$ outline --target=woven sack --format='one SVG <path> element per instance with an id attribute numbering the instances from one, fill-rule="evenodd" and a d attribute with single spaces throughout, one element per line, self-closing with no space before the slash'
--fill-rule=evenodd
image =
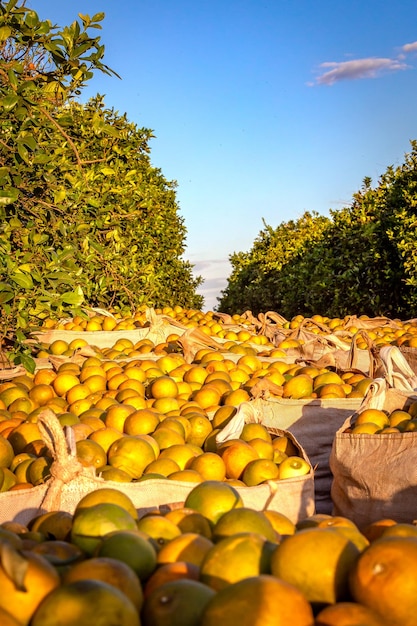
<path id="1" fill-rule="evenodd" d="M 417 518 L 417 432 L 379 434 L 353 434 L 345 431 L 354 423 L 357 415 L 367 408 L 375 408 L 384 410 L 388 413 L 396 409 L 407 409 L 411 403 L 417 401 L 417 393 L 390 388 L 386 380 L 378 377 L 372 384 L 360 408 L 347 419 L 335 435 L 330 457 L 330 467 L 333 474 L 331 493 L 333 504 L 332 514 L 347 517 L 363 528 L 373 522 L 383 518 L 391 518 L 398 522 L 412 523 Z"/>
<path id="2" fill-rule="evenodd" d="M 254 411 L 262 423 L 269 428 L 278 428 L 288 431 L 294 436 L 305 451 L 315 471 L 315 498 L 316 512 L 330 514 L 333 507 L 330 494 L 332 479 L 329 463 L 329 459 L 334 436 L 337 431 L 344 422 L 361 404 L 362 398 L 294 399 L 287 399 L 276 397 L 271 397 L 267 399 L 260 398 L 251 402 Z"/>
<path id="3" fill-rule="evenodd" d="M 71 438 L 71 427 L 63 430 L 53 411 L 46 409 L 38 416 L 38 422 L 43 438 L 51 451 L 54 461 L 50 469 L 51 477 L 46 483 L 31 488 L 0 493 L 0 523 L 7 521 L 15 521 L 25 524 L 41 513 L 59 510 L 73 513 L 78 502 L 86 494 L 101 488 L 114 488 L 129 496 L 141 516 L 151 511 L 165 512 L 169 510 L 182 507 L 187 496 L 195 484 L 165 479 L 154 479 L 141 482 L 125 483 L 105 480 L 95 476 L 94 471 L 83 467 L 76 458 L 75 445 Z M 258 510 L 269 508 L 283 513 L 295 523 L 314 512 L 314 480 L 312 473 L 306 476 L 292 478 L 252 487 L 236 487 L 242 498 L 245 506 Z M 278 428 L 276 434 L 284 434 Z"/>

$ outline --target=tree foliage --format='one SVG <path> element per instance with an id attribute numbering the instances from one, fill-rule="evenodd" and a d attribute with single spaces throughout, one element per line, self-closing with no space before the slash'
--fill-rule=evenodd
<path id="1" fill-rule="evenodd" d="M 193 277 L 191 264 L 181 258 L 185 248 L 186 229 L 176 199 L 176 183 L 165 179 L 161 171 L 151 165 L 149 141 L 154 137 L 151 130 L 138 127 L 113 109 L 107 107 L 99 94 L 83 106 L 77 99 L 88 80 L 98 71 L 117 76 L 103 61 L 104 49 L 99 37 L 89 34 L 100 27 L 104 14 L 82 15 L 68 27 L 60 28 L 44 20 L 18 0 L 0 3 L 0 112 L 2 129 L 0 139 L 0 304 L 8 327 L 24 331 L 35 321 L 47 316 L 61 316 L 78 310 L 82 305 L 133 309 L 141 304 L 160 306 L 174 303 L 200 308 L 203 298 L 195 293 L 202 279 Z"/>
<path id="2" fill-rule="evenodd" d="M 233 269 L 226 288 L 219 300 L 219 309 L 228 313 L 250 309 L 256 314 L 262 311 L 274 310 L 289 318 L 299 314 L 308 316 L 317 313 L 338 317 L 349 314 L 386 315 L 406 319 L 416 316 L 417 309 L 417 142 L 411 141 L 411 153 L 405 155 L 404 164 L 397 168 L 389 167 L 381 177 L 376 187 L 372 188 L 370 178 L 365 178 L 362 188 L 355 194 L 351 205 L 340 210 L 331 210 L 328 218 L 315 214 L 305 213 L 298 220 L 280 224 L 275 230 L 268 225 L 260 234 L 249 252 L 233 254 L 230 258 Z"/>

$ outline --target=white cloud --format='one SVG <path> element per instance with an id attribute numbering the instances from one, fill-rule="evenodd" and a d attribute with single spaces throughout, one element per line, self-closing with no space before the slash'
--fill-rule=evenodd
<path id="1" fill-rule="evenodd" d="M 319 69 L 322 73 L 313 83 L 309 83 L 310 86 L 317 85 L 332 85 L 337 82 L 344 80 L 354 80 L 361 79 L 376 78 L 387 72 L 393 72 L 405 70 L 411 68 L 403 60 L 406 54 L 417 52 L 417 41 L 405 44 L 401 48 L 401 54 L 394 58 L 386 58 L 370 57 L 340 62 L 325 62 L 320 65 Z"/>
<path id="2" fill-rule="evenodd" d="M 402 50 L 406 53 L 417 51 L 417 42 L 412 42 L 414 43 L 405 44 L 402 48 Z"/>
<path id="3" fill-rule="evenodd" d="M 342 80 L 352 80 L 368 78 L 376 78 L 384 72 L 404 70 L 410 67 L 398 59 L 382 58 L 371 58 L 366 58 L 342 62 L 328 62 L 322 63 L 320 67 L 325 70 L 331 68 L 316 79 L 316 84 L 321 85 L 331 85 Z"/>

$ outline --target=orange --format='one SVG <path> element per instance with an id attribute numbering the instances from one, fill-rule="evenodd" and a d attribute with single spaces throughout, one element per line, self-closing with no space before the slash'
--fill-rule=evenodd
<path id="1" fill-rule="evenodd" d="M 54 389 L 56 394 L 61 397 L 65 397 L 68 391 L 73 387 L 80 383 L 79 378 L 74 374 L 70 372 L 64 372 L 62 373 L 58 373 L 54 380 L 52 381 L 52 385 Z"/>
<path id="2" fill-rule="evenodd" d="M 212 532 L 212 527 L 208 519 L 199 513 L 195 512 L 193 509 L 183 507 L 178 509 L 173 509 L 165 513 L 165 517 L 173 521 L 180 529 L 182 533 L 190 532 L 199 534 L 212 540 L 213 535 Z"/>
<path id="3" fill-rule="evenodd" d="M 213 406 L 219 405 L 221 397 L 221 394 L 213 383 L 210 385 L 203 384 L 201 388 L 196 391 L 192 394 L 192 399 L 200 405 L 203 409 L 207 409 Z"/>
<path id="4" fill-rule="evenodd" d="M 197 471 L 203 480 L 216 480 L 221 481 L 225 479 L 226 475 L 226 467 L 223 459 L 217 454 L 213 452 L 204 452 L 204 453 L 192 459 L 188 467 L 193 470 Z"/>
<path id="5" fill-rule="evenodd" d="M 93 467 L 97 472 L 107 464 L 107 456 L 105 451 L 98 442 L 88 438 L 76 442 L 76 452 L 77 458 L 84 467 Z"/>
<path id="6" fill-rule="evenodd" d="M 230 421 L 237 411 L 237 407 L 232 405 L 223 405 L 216 410 L 212 419 L 212 423 L 213 429 L 218 428 L 223 428 Z"/>
<path id="7" fill-rule="evenodd" d="M 362 534 L 371 542 L 379 538 L 383 534 L 385 530 L 391 526 L 395 525 L 397 522 L 390 518 L 382 518 L 368 524 L 362 531 Z"/>
<path id="8" fill-rule="evenodd" d="M 167 458 L 157 458 L 156 460 L 151 462 L 144 470 L 144 475 L 149 474 L 155 474 L 159 475 L 163 477 L 167 477 L 174 472 L 181 470 L 179 466 L 173 459 Z"/>
<path id="9" fill-rule="evenodd" d="M 124 593 L 129 599 L 135 607 L 137 611 L 141 610 L 143 603 L 143 592 L 141 584 L 136 574 L 130 566 L 118 559 L 107 557 L 93 557 L 71 565 L 63 574 L 63 583 L 65 584 L 79 580 L 86 580 L 90 579 L 102 581 L 115 587 Z"/>
<path id="10" fill-rule="evenodd" d="M 272 438 L 266 426 L 260 423 L 248 423 L 244 425 L 240 437 L 244 441 L 248 442 L 252 439 L 257 438 L 263 439 L 268 442 L 272 442 Z"/>
<path id="11" fill-rule="evenodd" d="M 181 532 L 179 528 L 174 522 L 162 515 L 149 513 L 140 518 L 137 523 L 137 528 L 155 541 L 158 550 L 164 545 L 172 539 L 181 535 Z"/>
<path id="12" fill-rule="evenodd" d="M 261 438 L 256 438 L 248 441 L 249 445 L 255 449 L 260 459 L 265 459 L 274 460 L 274 456 L 275 452 L 271 442 L 266 441 Z"/>
<path id="13" fill-rule="evenodd" d="M 184 373 L 183 380 L 189 383 L 196 382 L 201 385 L 204 383 L 208 373 L 204 366 L 194 365 Z"/>
<path id="14" fill-rule="evenodd" d="M 354 426 L 367 423 L 372 423 L 377 424 L 380 429 L 384 428 L 385 426 L 389 426 L 389 419 L 388 415 L 384 411 L 377 409 L 369 409 L 369 408 L 360 412 L 356 417 L 354 421 Z"/>
<path id="15" fill-rule="evenodd" d="M 135 412 L 135 408 L 128 404 L 124 404 L 118 403 L 108 407 L 103 418 L 103 421 L 106 427 L 113 428 L 120 431 L 122 434 L 124 431 L 124 425 L 127 417 Z"/>
<path id="16" fill-rule="evenodd" d="M 67 342 L 66 341 L 57 339 L 50 344 L 49 347 L 48 351 L 53 355 L 61 355 L 68 350 L 69 346 Z"/>
<path id="17" fill-rule="evenodd" d="M 350 587 L 353 599 L 373 610 L 391 626 L 412 626 L 415 622 L 415 612 L 417 592 L 417 586 L 414 574 L 417 563 L 417 537 L 396 537 L 382 537 L 373 541 L 367 549 L 362 552 L 352 569 L 350 577 Z"/>
<path id="18" fill-rule="evenodd" d="M 115 530 L 132 530 L 136 529 L 136 521 L 125 508 L 116 504 L 104 502 L 78 509 L 74 517 L 71 532 L 71 542 L 82 549 L 89 556 L 93 555 L 102 542 L 104 536 Z"/>
<path id="19" fill-rule="evenodd" d="M 314 377 L 313 389 L 316 391 L 324 385 L 331 384 L 342 385 L 344 382 L 342 378 L 335 372 L 332 371 L 329 371 L 319 374 Z"/>
<path id="20" fill-rule="evenodd" d="M 270 480 L 277 480 L 280 476 L 280 470 L 277 464 L 272 460 L 268 459 L 258 458 L 248 463 L 245 468 L 241 476 L 241 480 L 249 487 L 258 485 Z"/>
<path id="21" fill-rule="evenodd" d="M 349 596 L 349 578 L 350 572 L 360 553 L 358 547 L 342 534 L 326 528 L 311 527 L 306 528 L 284 538 L 272 554 L 271 565 L 272 574 L 286 581 L 299 589 L 313 606 L 321 607 L 322 605 L 346 600 Z"/>
<path id="22" fill-rule="evenodd" d="M 297 589 L 283 581 L 266 574 L 250 577 L 225 587 L 214 596 L 207 605 L 200 626 L 228 626 L 233 623 L 242 626 L 301 626 L 313 626 L 314 622 L 313 612 L 310 605 L 304 597 Z"/>
<path id="23" fill-rule="evenodd" d="M 161 626 L 166 626 L 169 624 L 174 624 L 180 616 L 181 626 L 196 626 L 200 623 L 206 607 L 211 598 L 215 595 L 214 591 L 199 581 L 186 578 L 183 578 L 163 583 L 146 596 L 141 617 L 144 625 Z"/>
<path id="24" fill-rule="evenodd" d="M 232 509 L 243 507 L 243 501 L 241 496 L 235 487 L 224 482 L 212 480 L 207 480 L 197 485 L 190 491 L 185 500 L 184 507 L 189 508 L 201 514 L 214 524 L 223 514 Z"/>
<path id="25" fill-rule="evenodd" d="M 271 556 L 274 544 L 266 541 L 265 537 L 257 532 L 246 531 L 234 533 L 230 536 L 218 539 L 211 549 L 206 554 L 200 566 L 200 580 L 217 591 L 222 589 L 229 585 L 245 578 L 269 573 Z"/>
<path id="26" fill-rule="evenodd" d="M 256 533 L 260 535 L 266 540 L 277 543 L 280 536 L 275 530 L 271 522 L 265 514 L 265 512 L 246 507 L 232 509 L 221 516 L 214 526 L 213 531 L 213 538 L 215 542 L 225 538 L 230 537 L 239 533 L 248 532 Z"/>
<path id="27" fill-rule="evenodd" d="M 223 398 L 223 404 L 227 406 L 237 406 L 242 403 L 250 400 L 250 395 L 248 391 L 242 388 L 239 388 L 227 393 Z"/>
<path id="28" fill-rule="evenodd" d="M 111 558 L 116 558 L 130 566 L 134 571 L 141 582 L 146 581 L 156 568 L 157 564 L 157 551 L 151 538 L 137 529 L 132 530 L 124 529 L 108 532 L 103 538 L 97 550 L 96 556 Z"/>
<path id="29" fill-rule="evenodd" d="M 154 590 L 160 587 L 164 583 L 185 578 L 192 580 L 199 580 L 199 567 L 194 564 L 183 561 L 177 561 L 175 562 L 163 564 L 158 566 L 145 583 L 143 590 L 144 596 L 145 598 L 151 594 Z"/>
<path id="30" fill-rule="evenodd" d="M 186 444 L 175 444 L 161 451 L 159 458 L 169 458 L 175 461 L 179 466 L 181 470 L 185 469 L 194 457 L 195 458 L 199 453 L 192 445 Z M 200 454 L 204 453 L 201 449 Z"/>
<path id="31" fill-rule="evenodd" d="M 333 383 L 327 383 L 317 388 L 316 392 L 319 398 L 345 398 L 347 394 L 346 393 L 346 386 L 341 384 Z M 348 385 L 347 391 L 348 393 L 352 390 Z"/>
<path id="32" fill-rule="evenodd" d="M 39 369 L 35 374 L 33 380 L 34 385 L 43 384 L 51 384 L 53 380 L 54 380 L 56 376 L 56 372 L 54 370 L 50 369 Z"/>
<path id="33" fill-rule="evenodd" d="M 102 626 L 111 626 L 115 624 L 119 626 L 140 626 L 140 619 L 137 609 L 128 596 L 115 586 L 99 580 L 89 579 L 83 579 L 64 584 L 50 593 L 34 616 L 30 626 L 57 626 L 57 615 L 62 626 L 70 626 L 76 623 L 80 626 L 85 626 L 96 623 Z"/>
<path id="34" fill-rule="evenodd" d="M 160 422 L 160 417 L 157 411 L 150 409 L 143 408 L 131 413 L 126 419 L 124 423 L 124 432 L 129 435 L 146 434 L 152 433 L 156 428 Z"/>
<path id="35" fill-rule="evenodd" d="M 83 509 L 96 505 L 96 504 L 107 503 L 117 504 L 126 510 L 135 520 L 139 517 L 135 506 L 131 499 L 125 494 L 117 489 L 109 487 L 102 487 L 88 493 L 79 500 L 74 511 L 74 517 Z"/>
<path id="36" fill-rule="evenodd" d="M 0 468 L 5 468 L 3 467 L 9 468 L 13 460 L 15 455 L 13 447 L 9 440 L 4 437 L 0 435 Z"/>
<path id="37" fill-rule="evenodd" d="M 10 545 L 8 557 L 9 563 L 15 563 L 15 572 L 10 576 L 1 565 L 0 570 L 0 584 L 2 591 L 0 595 L 0 607 L 10 612 L 15 619 L 22 625 L 28 625 L 41 602 L 60 584 L 59 575 L 53 565 L 48 562 L 46 558 L 26 550 L 16 552 Z M 25 572 L 24 579 L 24 588 L 22 582 L 19 578 L 19 570 Z"/>
<path id="38" fill-rule="evenodd" d="M 308 398 L 312 396 L 313 390 L 313 380 L 318 380 L 317 377 L 313 379 L 309 376 L 305 374 L 300 374 L 292 377 L 283 384 L 283 398 L 291 398 L 295 399 Z"/>
<path id="39" fill-rule="evenodd" d="M 373 610 L 361 604 L 353 602 L 348 601 L 344 602 L 340 602 L 336 604 L 330 605 L 321 610 L 316 616 L 315 626 L 349 626 L 361 624 L 368 626 L 386 626 L 387 622 L 382 620 Z"/>
<path id="40" fill-rule="evenodd" d="M 202 447 L 207 437 L 212 431 L 213 429 L 211 421 L 205 416 L 194 415 L 188 418 L 191 429 L 188 435 L 187 434 L 186 442 L 197 446 Z"/>
<path id="41" fill-rule="evenodd" d="M 171 397 L 166 397 L 164 398 L 158 398 L 152 402 L 152 408 L 156 411 L 162 414 L 166 414 L 174 411 L 179 413 L 180 408 L 180 404 L 177 398 Z"/>
<path id="42" fill-rule="evenodd" d="M 191 532 L 183 533 L 164 544 L 159 551 L 157 555 L 157 560 L 159 564 L 170 563 L 175 562 L 179 560 L 191 563 L 200 567 L 207 553 L 214 545 L 211 540 L 197 533 Z"/>
<path id="43" fill-rule="evenodd" d="M 30 520 L 28 527 L 31 531 L 40 532 L 46 537 L 50 537 L 52 539 L 61 540 L 63 541 L 68 539 L 72 524 L 72 514 L 64 511 L 50 511 L 48 512 L 39 514 Z"/>
<path id="44" fill-rule="evenodd" d="M 27 389 L 24 386 L 11 384 L 11 386 L 3 389 L 0 393 L 0 400 L 5 404 L 7 408 L 12 404 L 12 402 L 18 398 L 25 398 L 29 397 Z"/>
<path id="45" fill-rule="evenodd" d="M 149 397 L 156 399 L 163 398 L 175 398 L 178 393 L 178 389 L 177 384 L 174 379 L 166 375 L 153 379 L 149 384 L 147 390 Z"/>
<path id="46" fill-rule="evenodd" d="M 108 451 L 108 461 L 111 466 L 125 471 L 135 479 L 140 478 L 144 470 L 150 463 L 156 459 L 157 455 L 150 442 L 141 437 L 130 436 L 126 435 L 112 444 Z"/>
<path id="47" fill-rule="evenodd" d="M 194 470 L 190 469 L 185 469 L 176 471 L 168 475 L 167 479 L 171 480 L 194 483 L 201 483 L 203 480 L 200 474 Z"/>
<path id="48" fill-rule="evenodd" d="M 44 406 L 47 402 L 49 400 L 55 397 L 55 392 L 53 387 L 49 384 L 37 384 L 32 387 L 29 391 L 29 397 L 33 402 L 39 406 Z"/>
<path id="49" fill-rule="evenodd" d="M 263 512 L 266 517 L 268 518 L 276 532 L 281 536 L 286 535 L 293 535 L 296 531 L 296 527 L 294 523 L 284 514 L 278 511 L 273 510 L 269 509 L 265 509 Z"/>
<path id="50" fill-rule="evenodd" d="M 122 437 L 122 433 L 115 429 L 106 427 L 104 428 L 95 430 L 89 434 L 88 433 L 87 439 L 95 442 L 107 453 L 110 447 L 114 441 L 116 441 Z"/>
<path id="51" fill-rule="evenodd" d="M 239 439 L 228 442 L 228 445 L 222 444 L 219 448 L 219 452 L 223 459 L 226 469 L 226 478 L 240 479 L 249 462 L 260 458 L 259 457 L 255 449 L 246 442 Z"/>
<path id="52" fill-rule="evenodd" d="M 24 422 L 14 428 L 9 434 L 8 439 L 12 446 L 14 450 L 15 454 L 22 452 L 25 446 L 30 442 L 36 440 L 42 439 L 42 435 L 38 425 L 36 423 Z"/>
<path id="53" fill-rule="evenodd" d="M 155 431 L 152 436 L 158 444 L 159 448 L 161 451 L 173 445 L 180 445 L 185 444 L 185 440 L 183 436 L 179 433 L 170 428 L 164 426 L 162 421 L 162 426 L 159 426 Z"/>

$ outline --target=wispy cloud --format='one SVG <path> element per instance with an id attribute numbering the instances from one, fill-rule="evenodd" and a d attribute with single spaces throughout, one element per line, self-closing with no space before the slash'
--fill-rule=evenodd
<path id="1" fill-rule="evenodd" d="M 402 54 L 395 58 L 386 58 L 370 57 L 353 60 L 338 62 L 325 62 L 320 65 L 318 70 L 322 72 L 317 78 L 315 82 L 309 85 L 332 85 L 337 82 L 344 80 L 356 80 L 361 79 L 376 78 L 387 72 L 393 72 L 405 70 L 411 67 L 404 62 L 404 55 L 417 51 L 417 41 L 403 45 L 401 49 Z"/>

